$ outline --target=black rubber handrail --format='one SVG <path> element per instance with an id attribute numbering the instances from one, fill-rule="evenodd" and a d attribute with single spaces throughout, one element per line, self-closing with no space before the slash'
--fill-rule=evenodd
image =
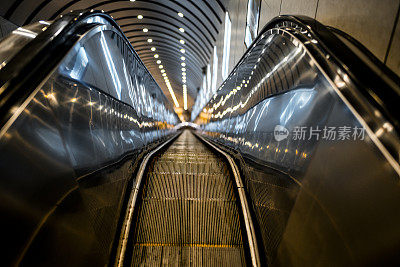
<path id="1" fill-rule="evenodd" d="M 400 77 L 389 68 L 370 51 L 360 42 L 348 34 L 339 29 L 336 28 L 331 26 L 326 26 L 329 30 L 341 37 L 347 41 L 356 48 L 360 52 L 372 63 L 380 70 L 380 72 L 387 76 L 390 80 L 394 82 L 398 85 L 400 85 Z"/>
<path id="2" fill-rule="evenodd" d="M 99 25 L 96 23 L 88 24 L 84 21 L 91 17 L 102 17 L 120 32 L 122 37 L 138 61 L 153 79 L 154 83 L 158 85 L 151 74 L 146 67 L 116 22 L 107 14 L 101 11 L 75 11 L 59 17 L 43 32 L 22 48 L 0 71 L 0 128 L 6 123 L 12 115 L 12 108 L 20 105 L 49 75 L 81 36 L 92 28 Z M 160 92 L 164 94 L 160 87 Z"/>

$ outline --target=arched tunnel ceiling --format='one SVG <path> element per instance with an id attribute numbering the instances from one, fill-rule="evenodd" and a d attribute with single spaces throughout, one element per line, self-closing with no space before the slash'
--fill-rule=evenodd
<path id="1" fill-rule="evenodd" d="M 183 107 L 182 56 L 185 57 L 188 97 L 188 108 L 192 106 L 202 82 L 202 70 L 209 62 L 216 39 L 223 21 L 225 10 L 222 0 L 137 0 L 133 1 L 127 0 L 122 1 L 114 0 L 104 1 L 98 0 L 1 0 L 0 15 L 14 23 L 20 26 L 41 20 L 52 20 L 72 10 L 90 9 L 103 10 L 109 14 L 116 20 L 147 67 L 168 98 L 173 101 L 158 65 L 162 65 L 172 86 L 180 107 Z M 180 28 L 184 28 L 184 32 L 180 32 Z M 185 49 L 185 53 L 181 53 L 181 49 Z M 161 64 L 157 64 L 157 60 L 161 60 Z M 151 44 L 147 39 L 152 39 Z M 145 33 L 143 29 L 149 29 Z M 150 50 L 155 47 L 155 51 Z M 156 53 L 159 57 L 155 58 Z"/>

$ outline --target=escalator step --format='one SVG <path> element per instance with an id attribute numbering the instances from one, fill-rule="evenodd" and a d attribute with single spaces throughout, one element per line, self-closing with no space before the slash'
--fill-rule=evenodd
<path id="1" fill-rule="evenodd" d="M 182 265 L 216 265 L 220 266 L 237 265 L 245 265 L 243 244 L 239 216 L 239 212 L 234 191 L 234 186 L 227 165 L 198 140 L 194 136 L 190 131 L 186 130 L 181 135 L 167 150 L 154 158 L 151 163 L 143 185 L 143 193 L 138 203 L 138 217 L 135 223 L 132 265 L 150 266 L 163 264 Z"/>

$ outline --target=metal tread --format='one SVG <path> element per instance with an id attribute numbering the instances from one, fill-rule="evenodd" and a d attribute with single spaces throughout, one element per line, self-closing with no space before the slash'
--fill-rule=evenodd
<path id="1" fill-rule="evenodd" d="M 228 166 L 190 133 L 187 129 L 167 150 L 154 158 L 149 166 L 149 170 L 144 181 L 143 188 L 138 207 L 138 215 L 135 225 L 133 237 L 133 250 L 132 265 L 148 266 L 165 264 L 180 265 L 203 265 L 212 266 L 245 265 L 243 242 L 236 196 L 234 192 L 234 185 L 229 172 Z"/>

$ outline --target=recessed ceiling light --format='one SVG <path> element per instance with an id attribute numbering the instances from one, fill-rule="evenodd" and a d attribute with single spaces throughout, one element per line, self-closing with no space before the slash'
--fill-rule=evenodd
<path id="1" fill-rule="evenodd" d="M 182 72 L 182 76 L 186 76 L 186 72 Z"/>
<path id="2" fill-rule="evenodd" d="M 148 39 L 148 40 L 146 41 L 150 43 L 154 41 L 152 39 Z"/>
<path id="3" fill-rule="evenodd" d="M 159 65 L 159 68 L 162 69 L 163 67 L 163 65 Z"/>
<path id="4" fill-rule="evenodd" d="M 180 64 L 183 66 L 184 68 L 186 65 L 184 62 Z"/>
<path id="5" fill-rule="evenodd" d="M 157 60 L 156 62 L 157 64 L 161 64 L 161 60 Z"/>
<path id="6" fill-rule="evenodd" d="M 181 53 L 185 53 L 185 49 L 180 49 Z"/>
<path id="7" fill-rule="evenodd" d="M 166 73 L 164 73 L 161 75 L 165 77 L 166 75 Z"/>
<path id="8" fill-rule="evenodd" d="M 181 44 L 185 44 L 185 41 L 181 39 L 180 42 Z"/>
<path id="9" fill-rule="evenodd" d="M 161 73 L 164 73 L 166 71 L 163 69 L 162 68 Z"/>
<path id="10" fill-rule="evenodd" d="M 143 28 L 143 32 L 148 32 L 148 29 L 147 28 Z"/>
<path id="11" fill-rule="evenodd" d="M 183 17 L 184 17 L 183 13 L 179 12 L 178 15 L 178 16 Z"/>
<path id="12" fill-rule="evenodd" d="M 137 18 L 139 19 L 143 19 L 143 15 L 138 15 Z"/>
<path id="13" fill-rule="evenodd" d="M 179 32 L 180 31 L 183 33 L 185 30 L 183 28 L 179 28 Z"/>
<path id="14" fill-rule="evenodd" d="M 157 54 L 155 54 L 154 57 L 157 58 L 160 56 Z"/>
<path id="15" fill-rule="evenodd" d="M 183 68 L 180 70 L 185 71 L 186 71 L 186 68 Z"/>
<path id="16" fill-rule="evenodd" d="M 156 49 L 157 48 L 153 47 L 152 46 L 151 51 L 155 51 Z"/>
<path id="17" fill-rule="evenodd" d="M 135 0 L 130 0 L 130 2 L 135 2 Z"/>
<path id="18" fill-rule="evenodd" d="M 182 56 L 181 59 L 183 61 L 185 61 L 185 57 Z"/>

